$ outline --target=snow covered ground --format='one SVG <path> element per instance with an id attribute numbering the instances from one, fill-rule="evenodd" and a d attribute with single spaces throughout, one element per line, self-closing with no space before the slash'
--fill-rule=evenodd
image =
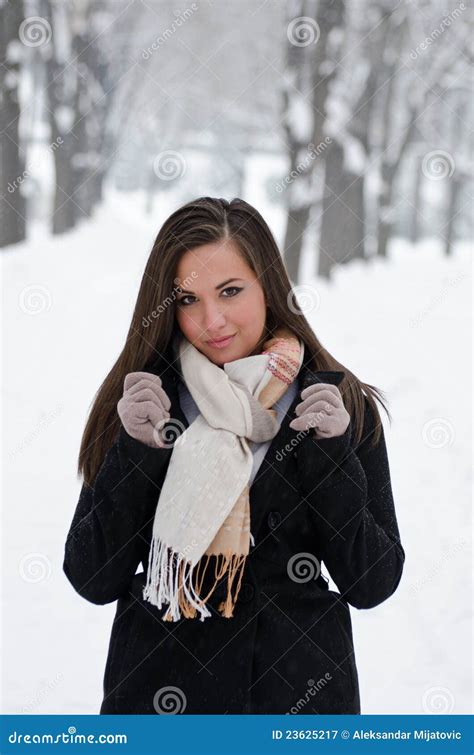
<path id="1" fill-rule="evenodd" d="M 81 487 L 75 473 L 80 439 L 92 397 L 123 346 L 143 269 L 159 226 L 174 206 L 163 206 L 154 215 L 143 215 L 143 197 L 110 192 L 92 221 L 54 240 L 38 228 L 27 243 L 3 251 L 5 317 L 3 331 L 4 471 L 3 552 L 3 713 L 97 713 L 102 697 L 102 679 L 115 604 L 95 607 L 74 593 L 62 571 L 64 543 Z M 320 302 L 306 314 L 324 345 L 362 379 L 385 390 L 394 423 L 384 422 L 397 512 L 406 558 L 405 572 L 396 594 L 384 604 L 365 612 L 351 609 L 363 713 L 470 713 L 471 603 L 470 515 L 471 401 L 470 327 L 471 249 L 459 244 L 452 259 L 444 259 L 436 242 L 428 240 L 414 248 L 400 242 L 392 245 L 388 261 L 349 264 L 338 269 L 331 284 L 312 276 L 308 257 L 303 264 L 308 273 L 301 291 L 302 301 Z M 258 206 L 281 242 L 283 214 L 265 205 L 261 196 L 246 194 L 246 198 Z"/>

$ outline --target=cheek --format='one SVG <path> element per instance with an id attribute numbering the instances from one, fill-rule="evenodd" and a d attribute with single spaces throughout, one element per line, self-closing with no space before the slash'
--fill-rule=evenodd
<path id="1" fill-rule="evenodd" d="M 186 315 L 186 312 L 179 308 L 176 313 L 176 319 L 179 326 L 181 330 L 185 335 L 191 334 L 196 330 L 196 325 L 190 317 Z"/>
<path id="2" fill-rule="evenodd" d="M 251 295 L 244 304 L 243 309 L 246 317 L 248 321 L 253 321 L 257 325 L 264 321 L 266 316 L 266 306 L 262 290 L 256 289 L 258 290 L 253 290 Z"/>

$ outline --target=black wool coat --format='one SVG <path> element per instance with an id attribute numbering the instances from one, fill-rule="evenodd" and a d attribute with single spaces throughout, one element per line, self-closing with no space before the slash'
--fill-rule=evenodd
<path id="1" fill-rule="evenodd" d="M 97 605 L 117 601 L 104 675 L 100 714 L 146 714 L 169 713 L 200 714 L 360 714 L 360 698 L 349 605 L 362 610 L 379 605 L 395 591 L 401 578 L 405 556 L 396 519 L 384 436 L 375 448 L 369 445 L 375 426 L 373 414 L 366 400 L 363 439 L 355 448 L 353 418 L 343 436 L 318 440 L 312 431 L 298 432 L 289 427 L 303 388 L 318 381 L 339 384 L 343 373 L 308 370 L 308 350 L 297 378 L 299 390 L 267 452 L 250 489 L 251 530 L 256 542 L 250 549 L 233 618 L 224 618 L 216 609 L 225 596 L 225 579 L 207 602 L 213 615 L 205 620 L 181 618 L 179 622 L 163 622 L 166 606 L 160 610 L 142 598 L 156 506 L 173 448 L 153 449 L 130 437 L 123 427 L 104 460 L 91 489 L 83 485 L 66 542 L 63 570 L 78 594 Z M 145 370 L 159 375 L 171 402 L 170 416 L 185 427 L 189 424 L 179 404 L 177 388 L 179 375 L 172 359 L 159 361 Z M 331 590 L 317 567 L 322 560 L 340 592 Z M 208 568 L 202 590 L 207 593 L 212 561 Z"/>

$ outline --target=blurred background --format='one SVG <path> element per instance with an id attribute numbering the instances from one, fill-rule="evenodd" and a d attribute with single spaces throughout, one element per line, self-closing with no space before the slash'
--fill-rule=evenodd
<path id="1" fill-rule="evenodd" d="M 202 0 L 177 4 L 164 0 L 0 0 L 0 247 L 3 299 L 4 495 L 3 524 L 3 713 L 98 713 L 108 641 L 116 605 L 93 606 L 75 594 L 62 572 L 64 543 L 81 487 L 76 472 L 80 439 L 92 398 L 123 346 L 144 267 L 160 225 L 180 205 L 197 196 L 243 197 L 260 211 L 274 232 L 302 309 L 324 346 L 361 379 L 385 390 L 393 423 L 384 422 L 397 513 L 407 560 L 401 584 L 392 599 L 368 612 L 351 609 L 363 713 L 471 713 L 471 637 L 470 580 L 471 401 L 472 113 L 472 10 L 467 2 L 432 0 Z"/>

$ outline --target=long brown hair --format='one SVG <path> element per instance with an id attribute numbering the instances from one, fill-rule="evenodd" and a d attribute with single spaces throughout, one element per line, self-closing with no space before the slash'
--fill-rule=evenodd
<path id="1" fill-rule="evenodd" d="M 144 370 L 157 356 L 166 352 L 178 329 L 175 317 L 175 306 L 177 287 L 176 271 L 181 256 L 187 251 L 208 243 L 230 238 L 235 241 L 243 257 L 256 274 L 263 289 L 267 306 L 267 319 L 262 341 L 271 335 L 278 326 L 286 326 L 301 338 L 311 355 L 310 370 L 340 370 L 346 374 L 339 386 L 347 411 L 354 417 L 356 445 L 362 437 L 364 412 L 364 392 L 375 415 L 376 427 L 373 444 L 378 442 L 380 435 L 380 416 L 374 399 L 375 395 L 388 413 L 379 389 L 361 381 L 326 350 L 319 341 L 298 305 L 279 250 L 270 229 L 258 211 L 242 199 L 236 198 L 231 201 L 209 197 L 201 197 L 189 202 L 171 214 L 161 227 L 155 240 L 144 271 L 131 323 L 123 350 L 95 395 L 82 438 L 78 464 L 78 474 L 82 474 L 87 485 L 92 484 L 106 453 L 116 439 L 120 428 L 120 421 L 116 406 L 122 396 L 125 376 L 130 372 Z"/>

